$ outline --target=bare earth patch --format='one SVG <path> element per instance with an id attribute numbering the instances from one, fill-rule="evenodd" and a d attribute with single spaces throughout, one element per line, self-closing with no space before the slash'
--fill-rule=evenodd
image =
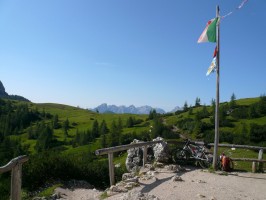
<path id="1" fill-rule="evenodd" d="M 158 169 L 158 173 L 155 174 L 155 178 L 148 180 L 139 179 L 140 186 L 135 188 L 127 193 L 119 193 L 107 198 L 107 200 L 116 200 L 137 199 L 135 194 L 140 192 L 157 198 L 161 200 L 175 200 L 198 199 L 221 200 L 225 199 L 248 200 L 266 200 L 266 174 L 260 174 L 237 172 L 220 175 L 219 173 L 212 173 L 190 167 L 185 172 L 174 172 L 163 169 Z M 61 195 L 61 199 L 88 200 L 99 199 L 99 196 L 102 192 L 90 189 L 74 189 L 73 191 L 66 189 L 58 188 L 56 189 Z"/>

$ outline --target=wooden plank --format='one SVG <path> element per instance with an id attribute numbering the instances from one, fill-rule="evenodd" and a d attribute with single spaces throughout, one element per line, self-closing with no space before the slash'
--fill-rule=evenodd
<path id="1" fill-rule="evenodd" d="M 147 146 L 144 146 L 143 149 L 143 166 L 144 168 L 147 161 Z"/>
<path id="2" fill-rule="evenodd" d="M 125 150 L 132 148 L 134 148 L 150 145 L 162 142 L 163 141 L 152 141 L 148 142 L 143 142 L 132 144 L 117 146 L 108 148 L 100 149 L 96 150 L 95 153 L 97 155 L 102 155 L 110 153 L 112 153 Z"/>
<path id="3" fill-rule="evenodd" d="M 258 160 L 263 160 L 263 149 L 260 149 L 258 156 Z M 258 165 L 258 170 L 259 172 L 263 172 L 263 162 L 259 162 Z"/>
<path id="4" fill-rule="evenodd" d="M 28 161 L 29 157 L 28 159 L 28 156 L 24 155 L 17 157 L 13 159 L 8 163 L 4 166 L 0 167 L 0 173 L 5 173 L 3 172 L 11 171 L 13 167 L 15 167 L 18 163 L 23 164 L 23 163 Z"/>
<path id="5" fill-rule="evenodd" d="M 21 178 L 22 164 L 18 164 L 12 168 L 11 177 L 11 200 L 20 200 L 21 198 Z"/>
<path id="6" fill-rule="evenodd" d="M 255 173 L 256 173 L 256 162 L 252 162 L 252 172 Z"/>
<path id="7" fill-rule="evenodd" d="M 110 182 L 110 186 L 114 185 L 115 183 L 114 174 L 114 170 L 113 157 L 113 153 L 108 153 L 109 168 L 109 174 Z"/>
<path id="8" fill-rule="evenodd" d="M 242 145 L 228 144 L 220 144 L 217 146 L 222 147 L 235 148 L 250 149 L 255 150 L 259 150 L 261 149 L 266 150 L 266 147 L 251 146 L 246 145 Z M 208 145 L 213 146 L 215 145 L 213 143 L 209 143 Z"/>
<path id="9" fill-rule="evenodd" d="M 254 162 L 266 162 L 266 160 L 262 160 L 250 158 L 231 158 L 233 162 L 234 161 L 241 161 Z"/>

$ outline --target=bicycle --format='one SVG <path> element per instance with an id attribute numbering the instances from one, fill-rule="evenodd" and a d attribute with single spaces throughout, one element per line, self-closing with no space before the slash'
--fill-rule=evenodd
<path id="1" fill-rule="evenodd" d="M 203 168 L 207 168 L 211 165 L 212 161 L 212 154 L 208 152 L 209 146 L 205 144 L 203 145 L 195 144 L 197 143 L 190 141 L 188 138 L 187 140 L 186 138 L 184 147 L 181 149 L 175 149 L 173 152 L 172 156 L 172 160 L 176 163 L 183 164 L 181 163 L 186 164 L 190 161 L 195 161 Z"/>

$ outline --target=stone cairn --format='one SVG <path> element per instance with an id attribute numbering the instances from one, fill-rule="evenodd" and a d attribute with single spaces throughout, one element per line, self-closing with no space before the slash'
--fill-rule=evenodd
<path id="1" fill-rule="evenodd" d="M 162 140 L 163 142 L 148 146 L 147 151 L 147 162 L 154 162 L 151 164 L 145 164 L 144 170 L 142 167 L 143 163 L 143 148 L 136 148 L 128 149 L 127 153 L 128 153 L 126 161 L 126 167 L 129 173 L 125 173 L 122 177 L 122 181 L 112 186 L 106 190 L 108 197 L 118 193 L 125 193 L 123 196 L 123 200 L 139 199 L 144 200 L 159 200 L 159 198 L 153 195 L 145 194 L 131 189 L 139 186 L 139 180 L 150 180 L 157 181 L 156 175 L 159 169 L 170 171 L 182 171 L 186 170 L 178 165 L 164 165 L 169 162 L 171 158 L 170 151 L 167 142 L 163 141 L 163 138 L 158 137 L 152 141 Z M 183 181 L 182 178 L 176 175 L 172 179 L 172 181 Z M 138 143 L 143 141 L 138 140 L 134 139 L 132 143 Z"/>

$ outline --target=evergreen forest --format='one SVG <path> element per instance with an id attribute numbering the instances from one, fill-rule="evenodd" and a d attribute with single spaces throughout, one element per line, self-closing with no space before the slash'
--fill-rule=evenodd
<path id="1" fill-rule="evenodd" d="M 159 114 L 153 109 L 149 115 L 119 114 L 101 114 L 85 109 L 59 104 L 36 104 L 31 102 L 0 98 L 0 166 L 7 164 L 11 159 L 21 155 L 29 155 L 29 161 L 23 165 L 22 185 L 23 189 L 23 198 L 28 199 L 40 188 L 53 183 L 74 179 L 79 180 L 85 180 L 96 187 L 103 189 L 109 186 L 108 167 L 108 161 L 106 156 L 96 156 L 94 152 L 98 149 L 114 146 L 128 144 L 134 139 L 149 141 L 159 136 L 169 140 L 182 140 L 180 136 L 196 140 L 214 142 L 215 101 L 213 99 L 210 105 L 201 105 L 200 98 L 196 97 L 195 105 L 188 106 L 185 102 L 182 110 L 173 113 Z M 233 94 L 228 102 L 221 103 L 219 112 L 220 136 L 220 143 L 243 144 L 266 146 L 266 99 L 264 95 L 256 98 L 238 99 Z M 0 196 L 8 200 L 10 192 L 10 173 L 0 174 Z M 115 162 L 122 162 L 121 167 L 115 169 L 116 180 L 120 180 L 122 174 L 126 171 L 124 163 L 125 159 L 125 153 L 115 155 Z"/>

